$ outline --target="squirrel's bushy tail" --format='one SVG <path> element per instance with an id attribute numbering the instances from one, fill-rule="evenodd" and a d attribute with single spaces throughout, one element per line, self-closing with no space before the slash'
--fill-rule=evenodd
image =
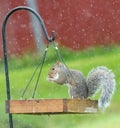
<path id="1" fill-rule="evenodd" d="M 111 99 L 114 92 L 115 86 L 115 81 L 113 72 L 107 68 L 103 66 L 99 66 L 96 68 L 91 70 L 88 75 L 87 79 L 88 93 L 88 97 L 94 94 L 99 90 L 97 89 L 102 89 L 101 95 L 99 100 L 98 101 L 98 107 L 101 108 L 105 108 L 109 106 L 110 102 Z"/>

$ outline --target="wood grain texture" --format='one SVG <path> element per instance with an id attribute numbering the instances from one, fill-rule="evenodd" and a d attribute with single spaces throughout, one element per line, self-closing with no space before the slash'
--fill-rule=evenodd
<path id="1" fill-rule="evenodd" d="M 14 100 L 6 101 L 6 111 L 7 113 L 16 114 L 66 114 L 71 113 L 75 114 L 80 113 L 96 113 L 98 111 L 98 107 L 97 107 L 98 102 L 96 100 L 80 99 L 39 99 L 37 100 Z"/>

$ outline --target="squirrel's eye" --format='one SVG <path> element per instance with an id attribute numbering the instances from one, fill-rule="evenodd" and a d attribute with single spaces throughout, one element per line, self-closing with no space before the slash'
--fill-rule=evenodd
<path id="1" fill-rule="evenodd" d="M 54 66 L 52 69 L 53 70 L 55 70 Z"/>

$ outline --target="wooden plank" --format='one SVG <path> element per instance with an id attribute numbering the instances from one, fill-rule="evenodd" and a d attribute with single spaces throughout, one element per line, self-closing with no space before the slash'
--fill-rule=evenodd
<path id="1" fill-rule="evenodd" d="M 97 103 L 98 102 L 94 100 L 82 99 L 84 100 L 80 99 L 40 99 L 38 100 L 14 100 L 6 101 L 6 112 L 12 114 L 60 114 L 77 113 L 94 113 L 98 111 Z"/>
<path id="2" fill-rule="evenodd" d="M 83 113 L 94 113 L 98 111 L 98 102 L 95 100 L 90 100 L 86 99 L 80 100 L 75 99 L 77 100 L 72 100 L 68 99 L 67 102 L 67 110 L 68 112 Z"/>

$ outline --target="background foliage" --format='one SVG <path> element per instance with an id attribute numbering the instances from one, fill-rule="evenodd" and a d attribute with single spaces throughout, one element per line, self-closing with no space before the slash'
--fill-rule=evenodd
<path id="1" fill-rule="evenodd" d="M 15 115 L 13 116 L 14 120 L 14 127 L 17 128 L 34 128 L 32 127 L 39 128 L 39 127 L 46 128 L 55 128 L 67 128 L 65 127 L 74 128 L 97 128 L 114 128 L 112 127 L 117 128 L 119 127 L 120 103 L 119 104 L 120 98 L 120 87 L 119 89 L 120 83 L 120 61 L 119 63 L 120 57 L 120 46 L 102 46 L 104 47 L 100 47 L 90 48 L 84 51 L 78 52 L 72 51 L 68 49 L 62 48 L 60 48 L 61 53 L 68 67 L 80 70 L 87 76 L 88 72 L 93 68 L 99 65 L 103 65 L 106 66 L 111 69 L 114 73 L 116 77 L 116 90 L 114 95 L 112 99 L 110 107 L 103 113 L 99 113 L 88 115 L 89 114 L 65 115 L 47 115 L 49 116 L 39 115 L 36 116 L 32 115 Z M 28 53 L 23 56 L 24 57 L 19 57 L 13 56 L 9 58 L 9 68 L 12 99 L 20 99 L 21 97 L 22 92 L 24 88 L 32 74 L 35 68 L 40 61 L 41 57 L 41 55 L 37 54 L 32 54 Z M 50 67 L 55 63 L 58 58 L 57 58 L 55 50 L 51 47 L 48 52 L 43 69 L 35 97 L 36 99 L 43 98 L 69 98 L 66 86 L 60 86 L 56 84 L 47 82 L 46 80 L 47 74 L 49 70 Z M 5 108 L 6 92 L 5 83 L 4 68 L 3 61 L 1 58 L 0 63 L 0 127 L 3 128 L 7 128 L 8 126 L 8 116 L 5 112 Z M 26 94 L 24 98 L 30 99 L 32 97 L 31 93 L 32 94 L 34 86 L 38 73 L 38 71 Z M 99 93 L 96 97 L 92 97 L 93 99 L 97 99 L 99 97 Z"/>

